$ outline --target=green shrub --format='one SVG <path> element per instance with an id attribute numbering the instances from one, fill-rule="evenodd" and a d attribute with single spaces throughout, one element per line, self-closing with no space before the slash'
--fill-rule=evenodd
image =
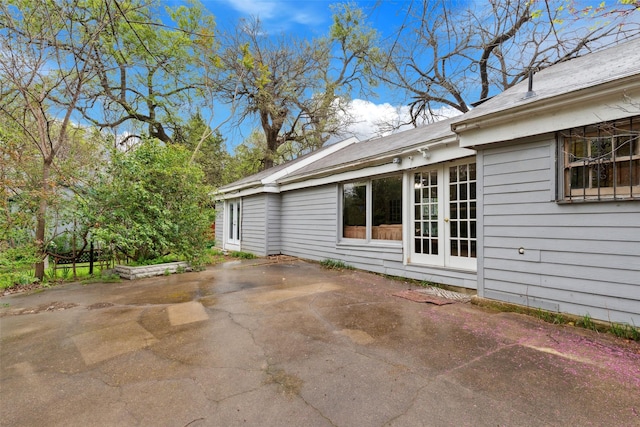
<path id="1" fill-rule="evenodd" d="M 184 260 L 191 261 L 201 255 L 210 241 L 210 227 L 214 219 L 214 212 L 212 208 L 211 189 L 203 183 L 204 173 L 200 167 L 190 161 L 191 152 L 180 144 L 163 144 L 156 140 L 146 139 L 137 144 L 136 149 L 125 152 L 116 150 L 111 153 L 111 161 L 106 172 L 96 176 L 90 192 L 78 200 L 87 221 L 95 225 L 91 232 L 93 237 L 109 246 L 117 248 L 120 255 L 147 264 L 148 259 L 155 259 L 166 253 L 180 254 Z"/>
<path id="2" fill-rule="evenodd" d="M 256 255 L 253 254 L 248 252 L 237 251 L 233 251 L 229 253 L 229 257 L 230 256 L 234 258 L 249 259 L 255 259 Z"/>
<path id="3" fill-rule="evenodd" d="M 640 329 L 634 326 L 627 324 L 623 324 L 611 323 L 609 331 L 614 335 L 618 337 L 632 340 L 636 341 L 640 341 Z"/>
<path id="4" fill-rule="evenodd" d="M 347 264 L 342 261 L 330 259 L 326 259 L 320 262 L 321 267 L 322 266 L 329 269 L 333 269 L 344 270 L 342 269 L 350 270 L 354 269 L 354 267 Z"/>

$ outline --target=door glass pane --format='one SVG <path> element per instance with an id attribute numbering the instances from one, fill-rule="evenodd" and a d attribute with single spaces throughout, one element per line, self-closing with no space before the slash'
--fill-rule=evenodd
<path id="1" fill-rule="evenodd" d="M 454 183 L 458 181 L 458 177 L 457 172 L 458 168 L 456 167 L 451 167 L 450 170 L 450 174 L 449 172 L 450 177 L 449 181 L 450 183 Z"/>
<path id="2" fill-rule="evenodd" d="M 416 187 L 416 196 L 421 195 L 414 199 L 414 210 L 416 225 L 416 230 L 414 244 L 414 252 L 418 254 L 438 255 L 438 249 L 437 241 L 438 231 L 438 187 L 437 170 L 420 172 L 414 174 L 414 184 Z"/>
<path id="3" fill-rule="evenodd" d="M 450 188 L 449 213 L 452 220 L 449 225 L 450 237 L 451 241 L 449 246 L 452 256 L 475 258 L 476 232 L 476 167 L 475 163 L 470 163 L 449 167 L 449 173 L 450 178 L 456 178 L 450 182 Z"/>
<path id="4" fill-rule="evenodd" d="M 234 236 L 233 236 L 235 217 L 234 218 L 235 208 L 235 204 L 230 202 L 229 207 L 229 234 L 228 236 L 229 240 L 234 240 Z"/>
<path id="5" fill-rule="evenodd" d="M 459 255 L 458 248 L 458 240 L 452 239 L 450 242 L 450 247 L 451 255 L 453 256 L 457 256 Z"/>

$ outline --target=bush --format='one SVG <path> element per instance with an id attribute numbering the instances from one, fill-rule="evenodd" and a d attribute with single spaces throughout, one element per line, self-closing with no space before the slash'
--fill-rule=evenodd
<path id="1" fill-rule="evenodd" d="M 17 284 L 22 285 L 27 285 L 36 282 L 33 266 L 39 259 L 37 255 L 37 248 L 33 245 L 25 245 L 15 248 L 4 248 L 4 250 L 0 250 L 0 288 L 4 289 L 13 286 Z"/>
<path id="2" fill-rule="evenodd" d="M 92 233 L 94 237 L 113 247 L 124 256 L 138 263 L 144 263 L 162 256 L 167 253 L 180 254 L 184 260 L 191 261 L 201 256 L 210 240 L 210 226 L 214 220 L 210 188 L 203 184 L 203 173 L 199 166 L 190 163 L 190 152 L 180 145 L 163 145 L 154 140 L 146 140 L 129 152 L 113 151 L 111 164 L 106 174 L 102 175 L 81 202 L 86 215 L 94 226 Z"/>
<path id="3" fill-rule="evenodd" d="M 248 252 L 237 251 L 233 251 L 229 253 L 229 257 L 230 256 L 234 258 L 249 259 L 255 259 L 256 255 L 253 254 Z"/>

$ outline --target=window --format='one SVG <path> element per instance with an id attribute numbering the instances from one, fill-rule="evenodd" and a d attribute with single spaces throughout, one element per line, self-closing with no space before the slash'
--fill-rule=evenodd
<path id="1" fill-rule="evenodd" d="M 402 176 L 394 176 L 361 182 L 345 183 L 342 187 L 343 198 L 342 202 L 342 237 L 352 239 L 375 240 L 402 240 Z"/>
<path id="2" fill-rule="evenodd" d="M 563 178 L 564 182 L 564 200 L 616 200 L 640 198 L 640 143 L 638 139 L 640 135 L 640 115 L 636 117 L 577 128 L 570 129 L 561 133 L 564 164 Z"/>
<path id="3" fill-rule="evenodd" d="M 366 183 L 350 183 L 343 186 L 343 237 L 348 238 L 358 238 L 362 239 L 366 238 L 366 199 L 367 187 Z"/>

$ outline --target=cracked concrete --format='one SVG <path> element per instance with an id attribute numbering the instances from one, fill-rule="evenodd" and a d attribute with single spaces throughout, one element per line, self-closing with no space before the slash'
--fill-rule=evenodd
<path id="1" fill-rule="evenodd" d="M 327 271 L 312 263 L 287 259 L 276 263 L 260 260 L 227 263 L 202 272 L 144 279 L 117 284 L 67 285 L 28 295 L 13 295 L 0 298 L 0 418 L 2 426 L 84 426 L 88 425 L 221 426 L 252 425 L 357 426 L 640 425 L 640 344 L 570 327 L 551 325 L 523 315 L 495 312 L 460 302 L 443 306 L 423 304 L 392 296 L 411 285 L 367 273 Z"/>

